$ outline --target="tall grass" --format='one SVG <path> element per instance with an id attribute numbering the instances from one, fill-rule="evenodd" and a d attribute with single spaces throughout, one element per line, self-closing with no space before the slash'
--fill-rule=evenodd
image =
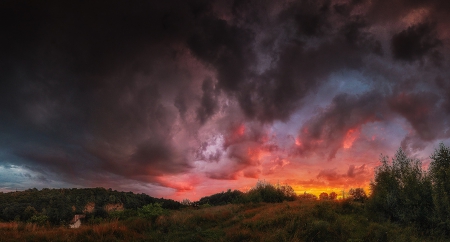
<path id="1" fill-rule="evenodd" d="M 435 237 L 424 237 L 415 228 L 402 226 L 386 221 L 372 221 L 367 215 L 364 204 L 347 201 L 319 201 L 302 200 L 272 204 L 233 204 L 197 209 L 185 209 L 164 214 L 153 220 L 138 218 L 132 218 L 120 221 L 116 219 L 98 224 L 90 225 L 83 225 L 78 229 L 71 229 L 63 227 L 48 227 L 22 223 L 0 223 L 0 241 L 145 241 L 347 241 L 447 241 L 443 238 Z"/>

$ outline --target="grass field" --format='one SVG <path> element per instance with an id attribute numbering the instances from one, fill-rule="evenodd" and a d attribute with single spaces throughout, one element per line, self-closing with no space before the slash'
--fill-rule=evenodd
<path id="1" fill-rule="evenodd" d="M 115 219 L 92 225 L 83 225 L 78 229 L 71 229 L 64 227 L 39 226 L 32 224 L 11 222 L 7 223 L 0 223 L 0 241 L 163 241 L 349 241 L 446 241 L 443 239 L 424 235 L 415 228 L 402 226 L 386 221 L 374 221 L 365 213 L 364 204 L 345 201 L 320 201 L 298 200 L 297 201 L 269 204 L 264 203 L 256 204 L 232 204 L 198 209 L 188 208 L 178 211 L 171 211 L 167 214 L 160 216 L 153 221 L 140 218 L 131 218 L 120 221 Z"/>

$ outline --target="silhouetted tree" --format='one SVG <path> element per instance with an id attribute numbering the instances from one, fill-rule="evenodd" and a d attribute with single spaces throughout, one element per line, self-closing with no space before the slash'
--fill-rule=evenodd
<path id="1" fill-rule="evenodd" d="M 231 191 L 231 189 L 228 189 L 228 191 L 215 194 L 201 198 L 198 202 L 198 204 L 202 205 L 203 204 L 209 204 L 214 206 L 219 205 L 224 205 L 230 203 L 239 203 L 243 202 L 244 198 L 244 193 L 238 190 Z"/>
<path id="2" fill-rule="evenodd" d="M 444 227 L 447 234 L 450 234 L 450 148 L 445 146 L 443 143 L 439 143 L 439 148 L 435 150 L 431 157 L 432 160 L 429 166 L 429 175 L 432 183 L 433 189 L 433 198 L 436 211 L 437 218 L 441 223 L 440 227 Z"/>
<path id="3" fill-rule="evenodd" d="M 300 195 L 297 196 L 298 199 L 313 200 L 317 200 L 317 196 L 315 196 L 315 195 L 304 192 L 304 194 Z"/>
<path id="4" fill-rule="evenodd" d="M 286 184 L 281 186 L 278 189 L 283 193 L 284 199 L 284 200 L 293 201 L 295 200 L 297 196 L 293 188 L 290 186 Z"/>
<path id="5" fill-rule="evenodd" d="M 349 193 L 354 201 L 361 202 L 362 202 L 366 201 L 368 197 L 367 196 L 363 188 L 359 188 L 353 189 L 354 188 L 350 189 Z"/>
<path id="6" fill-rule="evenodd" d="M 420 226 L 424 227 L 429 225 L 429 218 L 433 210 L 432 189 L 430 180 L 422 170 L 421 163 L 418 159 L 409 158 L 400 147 L 392 160 L 392 164 L 388 164 L 388 157 L 382 155 L 380 160 L 382 164 L 376 169 L 374 181 L 371 183 L 372 197 L 370 205 L 373 211 L 380 211 L 392 220 L 407 223 L 415 223 Z"/>
<path id="7" fill-rule="evenodd" d="M 333 192 L 332 191 L 329 195 L 329 199 L 331 200 L 335 200 L 337 197 L 337 193 Z"/>
<path id="8" fill-rule="evenodd" d="M 322 200 L 328 200 L 329 198 L 328 194 L 326 192 L 322 192 L 319 196 L 319 199 Z"/>
<path id="9" fill-rule="evenodd" d="M 255 187 L 254 187 L 244 195 L 244 200 L 257 203 L 258 202 L 265 202 L 272 203 L 281 202 L 286 200 L 288 201 L 292 201 L 296 199 L 296 195 L 292 187 L 288 185 L 279 186 L 275 187 L 275 186 L 265 181 L 258 181 Z"/>

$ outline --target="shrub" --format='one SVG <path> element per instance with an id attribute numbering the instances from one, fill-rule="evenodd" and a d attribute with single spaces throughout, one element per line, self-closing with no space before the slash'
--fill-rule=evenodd
<path id="1" fill-rule="evenodd" d="M 154 221 L 155 221 L 157 217 L 164 214 L 164 210 L 161 203 L 153 203 L 143 206 L 142 208 L 138 209 L 138 216 L 140 217 Z"/>
<path id="2" fill-rule="evenodd" d="M 40 225 L 45 225 L 47 223 L 48 219 L 48 217 L 44 215 L 34 215 L 30 218 L 30 222 Z"/>

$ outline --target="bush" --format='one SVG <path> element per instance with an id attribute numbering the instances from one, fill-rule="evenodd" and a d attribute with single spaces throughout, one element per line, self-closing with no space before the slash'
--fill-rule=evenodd
<path id="1" fill-rule="evenodd" d="M 288 185 L 279 186 L 275 187 L 275 186 L 267 182 L 263 181 L 258 181 L 255 187 L 253 187 L 246 195 L 247 197 L 247 201 L 255 203 L 262 202 L 273 203 L 277 203 L 285 201 L 291 201 L 295 200 L 296 196 L 293 188 Z"/>
<path id="2" fill-rule="evenodd" d="M 142 208 L 138 209 L 138 216 L 149 220 L 155 221 L 157 217 L 164 214 L 164 210 L 161 203 L 154 203 L 143 206 Z"/>
<path id="3" fill-rule="evenodd" d="M 305 232 L 305 241 L 315 241 L 319 242 L 326 241 L 335 241 L 336 238 L 331 234 L 329 230 L 330 226 L 330 223 L 320 220 L 316 220 L 318 221 L 313 221 L 308 227 Z"/>
<path id="4" fill-rule="evenodd" d="M 388 229 L 383 226 L 379 224 L 372 224 L 374 223 L 370 224 L 368 228 L 368 232 L 366 236 L 364 237 L 364 241 L 377 242 L 387 242 L 388 240 Z"/>
<path id="5" fill-rule="evenodd" d="M 45 225 L 47 223 L 48 219 L 48 217 L 44 215 L 34 215 L 30 218 L 30 222 L 40 225 Z"/>
<path id="6" fill-rule="evenodd" d="M 354 201 L 359 202 L 365 202 L 368 198 L 363 188 L 358 188 L 354 189 L 350 189 L 349 193 Z"/>

